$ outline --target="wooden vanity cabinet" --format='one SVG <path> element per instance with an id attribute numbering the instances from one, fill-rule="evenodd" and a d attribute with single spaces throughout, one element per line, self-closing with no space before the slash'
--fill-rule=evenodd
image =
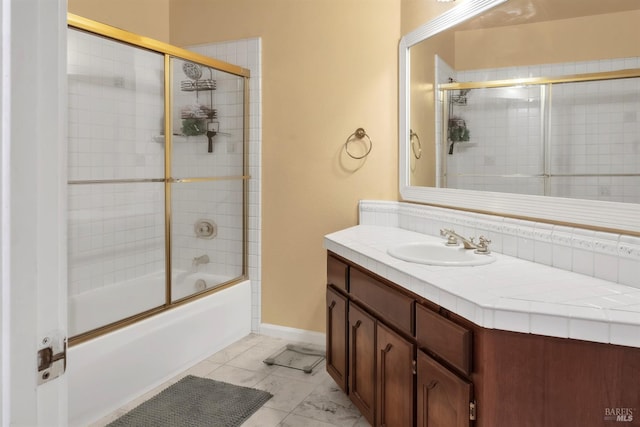
<path id="1" fill-rule="evenodd" d="M 347 297 L 343 295 L 330 286 L 326 290 L 326 301 L 327 305 L 326 310 L 327 330 L 326 339 L 326 368 L 328 372 L 343 391 L 347 392 L 348 354 L 348 343 L 347 339 L 348 329 L 348 315 L 347 306 L 348 302 Z"/>
<path id="2" fill-rule="evenodd" d="M 472 399 L 472 384 L 459 377 L 422 351 L 418 351 L 417 358 L 417 427 L 468 427 L 470 423 L 470 403 Z"/>
<path id="3" fill-rule="evenodd" d="M 473 333 L 471 329 L 442 315 L 439 307 L 341 258 L 330 253 L 327 262 L 327 370 L 373 427 L 468 427 L 472 424 L 470 413 L 473 401 Z"/>
<path id="4" fill-rule="evenodd" d="M 640 348 L 484 328 L 453 313 L 330 252 L 328 259 L 327 314 L 327 369 L 373 426 L 402 427 L 565 427 L 569 426 L 592 427 L 623 426 L 640 427 Z"/>
<path id="5" fill-rule="evenodd" d="M 335 256 L 329 255 L 327 273 L 327 371 L 348 395 L 353 403 L 373 426 L 398 427 L 409 427 L 415 425 L 415 342 L 414 333 L 415 315 L 414 310 L 415 300 L 405 293 L 399 291 L 385 281 L 346 262 Z M 345 338 L 348 342 L 347 355 L 343 355 L 341 346 Z M 342 326 L 343 312 L 346 305 L 347 331 Z M 342 361 L 346 361 L 346 369 L 342 368 Z M 343 382 L 346 374 L 346 387 Z"/>
<path id="6" fill-rule="evenodd" d="M 370 315 L 356 304 L 350 303 L 349 308 L 349 397 L 353 403 L 367 419 L 371 425 L 375 425 L 376 374 L 376 319 Z"/>
<path id="7" fill-rule="evenodd" d="M 472 331 L 454 322 L 433 309 L 417 303 L 416 308 L 416 337 L 419 350 L 417 354 L 417 426 L 422 427 L 446 426 L 451 427 L 469 427 L 474 418 L 475 408 L 471 378 L 472 372 Z"/>
<path id="8" fill-rule="evenodd" d="M 415 344 L 383 324 L 379 322 L 376 329 L 376 347 L 377 351 L 376 370 L 377 375 L 376 426 L 387 427 L 405 427 L 414 425 L 414 385 L 415 365 Z"/>

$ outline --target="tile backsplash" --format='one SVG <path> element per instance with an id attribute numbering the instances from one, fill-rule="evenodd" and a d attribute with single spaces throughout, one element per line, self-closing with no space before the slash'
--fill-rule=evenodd
<path id="1" fill-rule="evenodd" d="M 359 206 L 360 224 L 396 227 L 437 237 L 441 228 L 452 228 L 464 236 L 471 237 L 485 236 L 491 240 L 490 249 L 496 252 L 541 264 L 621 284 L 640 288 L 640 237 L 530 221 L 402 202 L 362 200 Z"/>

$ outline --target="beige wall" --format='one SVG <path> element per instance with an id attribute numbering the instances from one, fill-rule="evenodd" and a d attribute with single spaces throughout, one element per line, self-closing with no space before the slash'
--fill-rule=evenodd
<path id="1" fill-rule="evenodd" d="M 357 203 L 359 199 L 397 199 L 397 45 L 399 38 L 399 0 L 326 0 L 322 1 L 300 0 L 221 0 L 214 2 L 194 0 L 180 0 L 171 3 L 171 42 L 180 46 L 259 36 L 262 40 L 263 81 L 262 209 L 262 322 L 308 330 L 325 331 L 325 306 L 326 258 L 322 243 L 324 234 L 357 224 Z M 358 128 L 363 126 L 373 141 L 373 149 L 364 164 L 345 158 L 342 148 L 346 138 Z"/>
<path id="2" fill-rule="evenodd" d="M 626 11 L 626 12 L 506 27 L 484 30 L 463 31 L 456 34 L 456 59 L 454 67 L 458 70 L 463 70 L 564 62 L 571 62 L 628 57 L 640 55 L 640 11 Z"/>
<path id="3" fill-rule="evenodd" d="M 169 6 L 170 0 L 68 0 L 68 11 L 72 13 L 128 31 L 167 43 L 170 43 L 169 30 Z"/>
<path id="4" fill-rule="evenodd" d="M 401 34 L 406 34 L 412 31 L 421 25 L 436 17 L 455 6 L 465 2 L 466 0 L 462 0 L 447 2 L 438 2 L 434 0 L 401 0 Z"/>

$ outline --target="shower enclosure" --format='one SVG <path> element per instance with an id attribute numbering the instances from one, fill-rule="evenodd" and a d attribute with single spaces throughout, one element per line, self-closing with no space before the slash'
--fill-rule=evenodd
<path id="1" fill-rule="evenodd" d="M 69 330 L 72 345 L 237 283 L 246 278 L 246 220 L 248 112 L 248 70 L 69 14 L 68 45 L 69 117 L 68 166 Z"/>

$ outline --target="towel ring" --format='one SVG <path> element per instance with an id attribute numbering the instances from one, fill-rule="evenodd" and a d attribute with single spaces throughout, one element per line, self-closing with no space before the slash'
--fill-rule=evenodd
<path id="1" fill-rule="evenodd" d="M 357 128 L 355 132 L 350 135 L 347 139 L 344 145 L 346 153 L 354 159 L 362 159 L 369 155 L 371 151 L 372 147 L 372 141 L 371 139 L 363 128 Z M 352 141 L 353 137 L 357 139 L 361 140 L 366 137 L 369 142 L 369 147 L 365 154 L 361 156 L 356 156 L 350 153 L 348 148 L 351 141 Z"/>
<path id="2" fill-rule="evenodd" d="M 414 131 L 410 129 L 410 138 L 411 148 L 415 158 L 420 159 L 422 154 L 421 143 L 418 134 L 414 132 Z M 414 139 L 414 136 L 417 141 L 417 150 L 416 152 L 416 147 Z"/>

